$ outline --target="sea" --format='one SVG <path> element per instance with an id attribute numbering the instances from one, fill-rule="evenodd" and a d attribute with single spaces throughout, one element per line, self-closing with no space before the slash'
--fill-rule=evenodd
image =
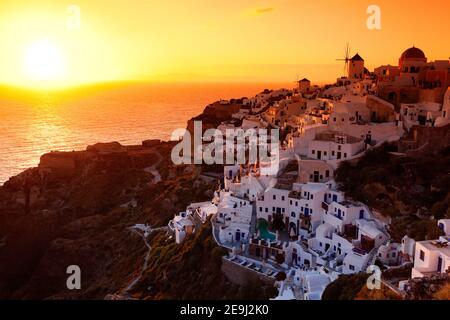
<path id="1" fill-rule="evenodd" d="M 61 151 L 84 150 L 88 145 L 100 142 L 118 141 L 123 144 L 139 144 L 146 139 L 170 140 L 173 130 L 180 128 L 186 128 L 186 124 L 189 119 L 201 113 L 207 104 L 223 99 L 250 97 L 268 88 L 292 87 L 293 84 L 269 83 L 114 83 L 91 85 L 68 89 L 47 91 L 18 89 L 0 85 L 0 186 L 12 176 L 28 168 L 37 166 L 41 155 L 51 151 Z"/>

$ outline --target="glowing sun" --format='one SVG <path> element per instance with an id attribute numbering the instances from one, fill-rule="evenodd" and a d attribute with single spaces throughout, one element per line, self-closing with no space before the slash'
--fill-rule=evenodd
<path id="1" fill-rule="evenodd" d="M 25 76 L 31 80 L 57 80 L 61 79 L 65 72 L 66 67 L 63 55 L 55 43 L 48 39 L 41 39 L 31 43 L 24 49 L 23 60 L 23 67 Z"/>

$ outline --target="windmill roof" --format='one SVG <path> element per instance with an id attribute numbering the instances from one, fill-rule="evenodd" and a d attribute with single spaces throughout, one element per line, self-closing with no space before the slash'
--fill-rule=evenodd
<path id="1" fill-rule="evenodd" d="M 358 53 L 354 55 L 350 60 L 355 61 L 364 61 L 364 60 Z"/>

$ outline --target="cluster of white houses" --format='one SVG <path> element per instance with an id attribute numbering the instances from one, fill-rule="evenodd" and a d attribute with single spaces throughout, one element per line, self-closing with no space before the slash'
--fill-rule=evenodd
<path id="1" fill-rule="evenodd" d="M 279 172 L 267 174 L 260 163 L 224 166 L 224 182 L 211 201 L 191 204 L 185 211 L 176 215 L 169 225 L 178 244 L 210 216 L 216 243 L 230 250 L 233 260 L 244 266 L 252 266 L 256 272 L 264 273 L 264 267 L 285 272 L 288 276 L 280 288 L 280 297 L 319 299 L 326 285 L 339 275 L 364 271 L 377 259 L 387 267 L 414 261 L 412 277 L 421 277 L 434 272 L 446 272 L 450 267 L 450 219 L 438 221 L 444 235 L 436 240 L 417 242 L 405 236 L 401 243 L 391 243 L 385 224 L 374 217 L 367 205 L 346 198 L 344 193 L 339 191 L 333 179 L 335 170 L 341 161 L 357 158 L 367 150 L 387 141 L 397 141 L 413 126 L 443 126 L 450 123 L 450 61 L 428 62 L 420 49 L 412 47 L 403 53 L 398 67 L 383 66 L 370 73 L 364 67 L 364 60 L 357 54 L 349 62 L 348 76 L 337 79 L 336 85 L 324 88 L 313 87 L 307 78 L 300 80 L 296 89 L 266 90 L 252 98 L 243 100 L 241 109 L 232 116 L 234 120 L 218 125 L 220 130 L 234 128 L 237 122 L 242 130 L 275 127 L 288 132 L 281 144 Z"/>

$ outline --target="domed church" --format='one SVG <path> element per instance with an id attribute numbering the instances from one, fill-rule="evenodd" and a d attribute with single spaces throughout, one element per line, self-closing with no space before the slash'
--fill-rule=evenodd
<path id="1" fill-rule="evenodd" d="M 401 55 L 398 61 L 398 66 L 385 65 L 374 69 L 374 72 L 377 78 L 378 92 L 378 96 L 394 105 L 398 112 L 401 103 L 435 102 L 442 104 L 445 92 L 450 85 L 450 67 L 449 60 L 438 60 L 429 62 L 424 51 L 419 48 L 412 46 L 404 51 Z"/>
<path id="2" fill-rule="evenodd" d="M 414 46 L 404 51 L 399 59 L 399 66 L 400 72 L 409 73 L 417 73 L 425 66 L 427 62 L 427 58 L 422 50 Z"/>

